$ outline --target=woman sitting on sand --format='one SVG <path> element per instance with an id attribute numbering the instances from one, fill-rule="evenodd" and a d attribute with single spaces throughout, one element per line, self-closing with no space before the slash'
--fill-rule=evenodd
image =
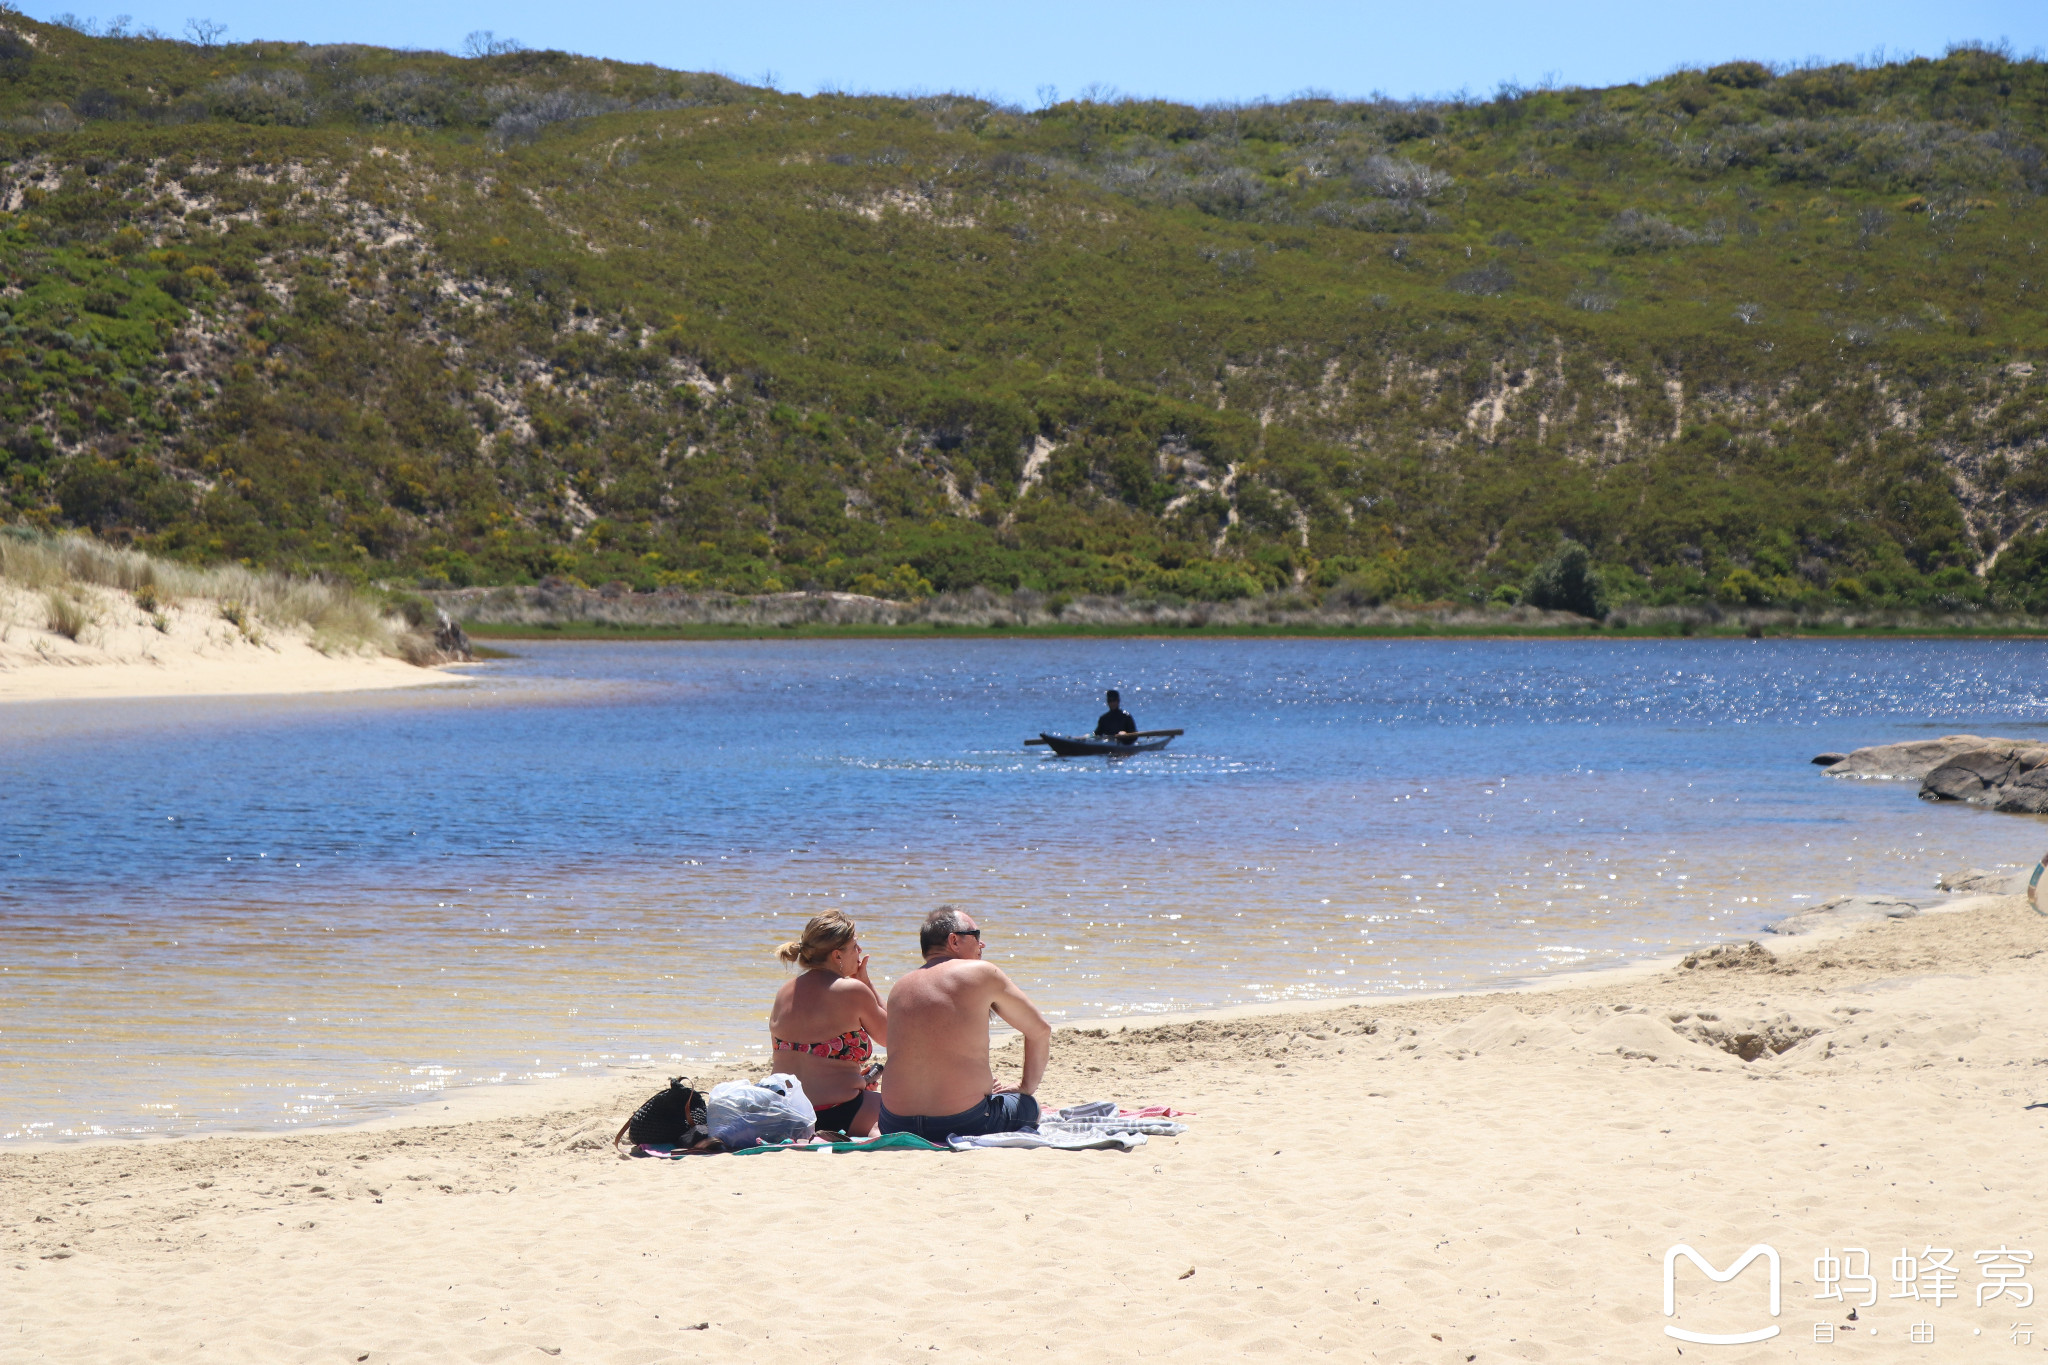
<path id="1" fill-rule="evenodd" d="M 817 1131 L 866 1136 L 874 1132 L 880 1111 L 880 1097 L 865 1073 L 876 1045 L 887 1045 L 887 1012 L 868 976 L 868 957 L 860 951 L 855 923 L 835 909 L 809 920 L 801 939 L 783 944 L 776 953 L 781 962 L 800 964 L 805 970 L 779 989 L 771 1008 L 770 1026 L 775 1068 L 797 1076 L 817 1111 Z"/>

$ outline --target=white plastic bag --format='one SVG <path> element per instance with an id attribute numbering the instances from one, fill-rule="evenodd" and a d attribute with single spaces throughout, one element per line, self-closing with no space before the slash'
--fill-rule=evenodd
<path id="1" fill-rule="evenodd" d="M 815 1134 L 816 1112 L 795 1075 L 775 1073 L 756 1083 L 741 1081 L 719 1083 L 711 1089 L 707 1101 L 707 1128 L 713 1137 L 731 1149 L 807 1139 Z"/>

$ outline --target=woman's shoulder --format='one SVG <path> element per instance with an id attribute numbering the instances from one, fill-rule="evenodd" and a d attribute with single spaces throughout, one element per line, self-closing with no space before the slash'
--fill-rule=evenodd
<path id="1" fill-rule="evenodd" d="M 877 1001 L 881 998 L 876 988 L 853 977 L 838 977 L 828 988 L 833 1000 L 850 1004 Z"/>

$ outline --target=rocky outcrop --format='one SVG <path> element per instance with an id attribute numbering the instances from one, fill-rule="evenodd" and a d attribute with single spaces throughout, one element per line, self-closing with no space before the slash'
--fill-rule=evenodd
<path id="1" fill-rule="evenodd" d="M 1960 801 L 2001 811 L 2020 813 L 2048 813 L 2048 745 L 2002 741 L 1955 755 L 1925 775 L 1920 792 L 1922 799 L 1938 801 Z"/>
<path id="2" fill-rule="evenodd" d="M 2020 741 L 1964 735 L 1949 735 L 1940 738 L 1866 747 L 1856 750 L 1826 766 L 1824 770 L 1828 776 L 1886 780 L 1919 780 L 1960 755 L 1977 750 L 2018 745 Z"/>
<path id="3" fill-rule="evenodd" d="M 439 611 L 434 638 L 435 647 L 449 662 L 473 662 L 475 657 L 471 643 L 462 626 L 450 617 L 446 611 Z"/>
<path id="4" fill-rule="evenodd" d="M 475 655 L 470 640 L 461 625 L 442 610 L 436 610 L 437 620 L 430 625 L 422 620 L 398 640 L 399 653 L 406 661 L 420 667 L 433 667 L 445 664 L 475 662 Z"/>
<path id="5" fill-rule="evenodd" d="M 1815 758 L 1828 776 L 1886 780 L 1918 780 L 1922 800 L 1956 801 L 2011 813 L 2048 813 L 2048 742 L 1952 734 L 1936 739 L 1866 747 L 1844 756 L 1826 753 Z"/>
<path id="6" fill-rule="evenodd" d="M 1885 919 L 1913 917 L 1921 913 L 1920 907 L 1909 901 L 1893 897 L 1861 895 L 1837 897 L 1808 908 L 1768 926 L 1768 932 L 1783 935 L 1795 935 L 1825 932 L 1839 932 L 1851 926 L 1874 922 Z"/>

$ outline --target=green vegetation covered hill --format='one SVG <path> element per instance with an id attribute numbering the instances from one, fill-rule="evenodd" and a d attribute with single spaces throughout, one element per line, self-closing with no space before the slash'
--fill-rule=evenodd
<path id="1" fill-rule="evenodd" d="M 1512 91 L 1482 103 L 1294 101 L 1228 109 L 1086 99 L 1029 113 L 963 98 L 799 97 L 710 77 L 537 51 L 479 57 L 266 43 L 209 48 L 154 38 L 102 37 L 0 16 L 0 510 L 14 519 L 135 538 L 159 552 L 460 585 L 560 577 L 753 591 L 818 585 L 902 596 L 972 585 L 1221 598 L 1298 585 L 1358 602 L 1498 599 L 1560 581 L 1559 537 L 1583 543 L 1607 600 L 2048 605 L 2044 408 L 2048 66 L 1981 49 L 1893 65 L 1774 72 L 1745 62 L 1618 89 Z"/>

